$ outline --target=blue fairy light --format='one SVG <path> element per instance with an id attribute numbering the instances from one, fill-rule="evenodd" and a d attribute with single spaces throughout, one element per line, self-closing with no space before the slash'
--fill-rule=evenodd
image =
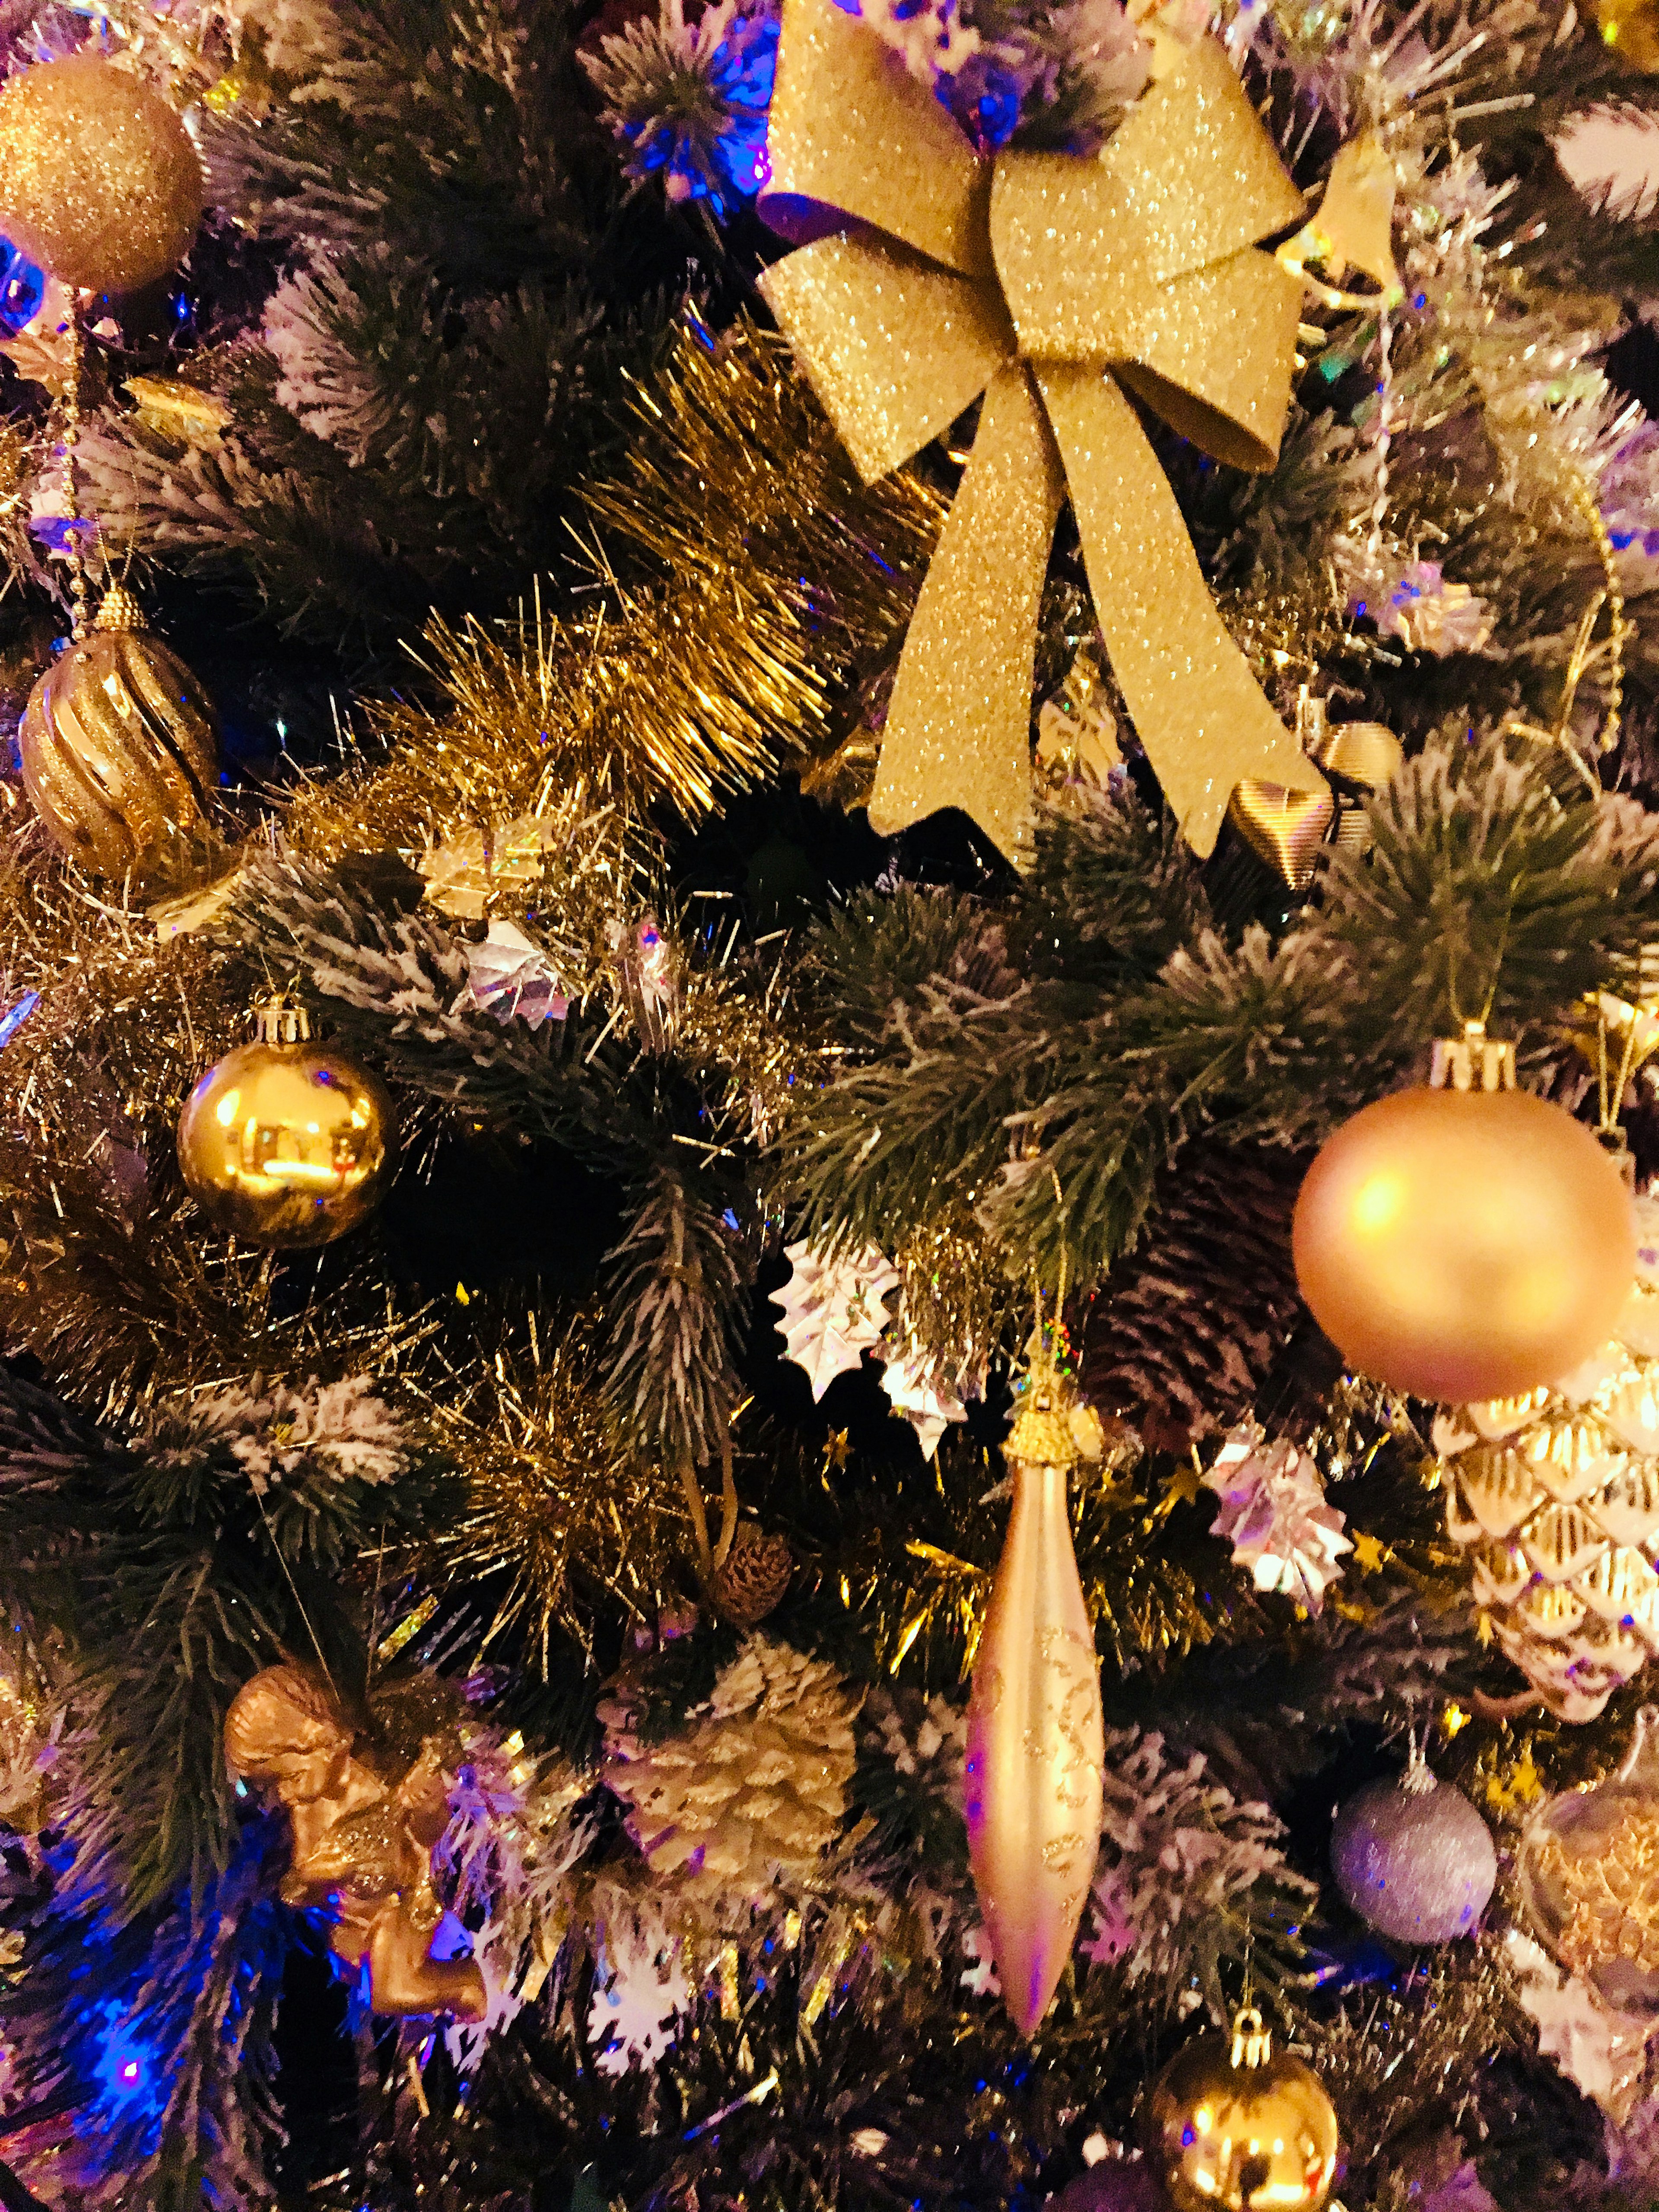
<path id="1" fill-rule="evenodd" d="M 165 2069 L 158 2067 L 155 2055 L 133 2030 L 126 2008 L 112 2000 L 99 2008 L 95 2017 L 100 2032 L 96 2035 L 94 2072 L 99 2101 L 116 2117 L 128 2120 L 159 2112 L 164 2100 Z"/>
<path id="2" fill-rule="evenodd" d="M 46 281 L 44 272 L 25 257 L 21 249 L 9 241 L 0 238 L 0 324 L 8 334 L 15 337 L 36 318 L 44 301 Z"/>
<path id="3" fill-rule="evenodd" d="M 745 4 L 712 9 L 696 23 L 687 23 L 678 0 L 665 0 L 659 21 L 608 42 L 604 56 L 586 58 L 585 65 L 608 100 L 605 120 L 630 154 L 626 173 L 635 179 L 659 175 L 670 202 L 703 201 L 718 217 L 729 218 L 754 199 L 770 177 L 766 149 L 767 118 L 775 71 L 779 26 L 777 15 L 750 0 Z"/>
<path id="4" fill-rule="evenodd" d="M 9 1044 L 18 1030 L 40 1002 L 40 994 L 33 989 L 25 992 L 9 1004 L 0 1015 L 0 1050 Z"/>

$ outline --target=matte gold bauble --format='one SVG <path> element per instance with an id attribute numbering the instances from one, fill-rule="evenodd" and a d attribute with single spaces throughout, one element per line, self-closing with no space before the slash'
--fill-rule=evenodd
<path id="1" fill-rule="evenodd" d="M 24 781 L 39 817 L 58 848 L 93 873 L 111 878 L 146 878 L 213 843 L 208 796 L 218 781 L 218 738 L 214 709 L 189 670 L 148 628 L 132 595 L 118 586 L 107 593 L 90 635 L 71 645 L 35 684 L 22 716 L 18 739 Z"/>
<path id="2" fill-rule="evenodd" d="M 1338 2121 L 1329 2099 L 1310 2067 L 1288 2054 L 1275 2055 L 1258 2012 L 1241 2012 L 1231 2036 L 1206 2035 L 1182 2051 L 1160 2077 L 1148 2102 L 1146 2131 L 1149 2160 L 1161 2178 L 1173 2212 L 1322 2212 L 1334 2181 L 1339 2145 Z"/>
<path id="3" fill-rule="evenodd" d="M 1430 1399 L 1470 1401 L 1516 1396 L 1570 1370 L 1608 1338 L 1633 1280 L 1637 1243 L 1632 1204 L 1617 1166 L 1589 1131 L 1558 1107 L 1520 1091 L 1418 1087 L 1376 1103 L 1353 1116 L 1324 1146 L 1305 1179 L 1294 1214 L 1293 1245 L 1298 1285 L 1316 1320 L 1356 1369 L 1403 1392 Z"/>
<path id="4" fill-rule="evenodd" d="M 260 1040 L 230 1052 L 197 1082 L 185 1103 L 177 1130 L 179 1164 L 189 1190 L 218 1229 L 258 1245 L 289 1250 L 321 1246 L 348 1232 L 368 1215 L 381 1195 L 392 1153 L 393 1113 L 389 1097 L 378 1080 L 333 1048 L 311 1043 L 304 1013 L 280 1004 L 259 1012 Z"/>
<path id="5" fill-rule="evenodd" d="M 1635 68 L 1644 72 L 1659 72 L 1659 8 L 1655 0 L 1597 0 L 1595 15 L 1603 41 L 1614 49 Z"/>
<path id="6" fill-rule="evenodd" d="M 68 287 L 101 294 L 134 291 L 168 274 L 187 252 L 204 212 L 205 185 L 201 162 L 179 117 L 137 76 L 114 67 L 97 53 L 85 52 L 58 62 L 38 65 L 9 80 L 0 97 L 0 232 Z"/>

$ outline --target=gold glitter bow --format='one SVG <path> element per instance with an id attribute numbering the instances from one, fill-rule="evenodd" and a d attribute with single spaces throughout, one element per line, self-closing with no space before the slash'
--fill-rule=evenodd
<path id="1" fill-rule="evenodd" d="M 1273 466 L 1288 408 L 1302 294 L 1300 277 L 1257 245 L 1304 217 L 1304 205 L 1220 47 L 1203 40 L 1142 99 L 1098 159 L 1010 152 L 984 161 L 927 89 L 894 68 L 882 43 L 831 0 L 786 0 L 769 127 L 766 220 L 804 245 L 767 273 L 762 289 L 866 483 L 900 465 L 984 393 L 975 444 L 921 595 L 895 683 L 869 818 L 885 834 L 948 805 L 962 806 L 1010 856 L 1029 834 L 1030 710 L 1040 597 L 1063 493 L 1069 489 L 1099 623 L 1136 731 L 1190 845 L 1211 852 L 1236 783 L 1250 777 L 1321 792 L 1325 783 L 1274 713 L 1218 617 L 1174 495 L 1121 386 L 1210 455 L 1255 471 Z"/>

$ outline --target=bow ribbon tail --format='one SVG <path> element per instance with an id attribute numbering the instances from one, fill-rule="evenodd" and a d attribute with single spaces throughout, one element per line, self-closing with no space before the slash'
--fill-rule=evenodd
<path id="1" fill-rule="evenodd" d="M 1111 376 L 1097 365 L 1048 363 L 1035 371 L 1066 470 L 1095 607 L 1114 672 L 1141 743 L 1188 843 L 1201 858 L 1212 852 L 1234 787 L 1247 778 L 1267 780 L 1291 790 L 1324 792 L 1325 782 L 1269 704 L 1215 607 L 1172 489 L 1134 412 Z"/>
<path id="2" fill-rule="evenodd" d="M 919 599 L 896 678 L 868 817 L 879 834 L 890 834 L 950 804 L 962 808 L 1007 857 L 1015 858 L 1029 840 L 1031 805 L 1030 704 L 1041 599 L 1065 483 L 1060 457 L 1027 369 L 1016 362 L 998 371 L 988 387 L 975 444 Z"/>

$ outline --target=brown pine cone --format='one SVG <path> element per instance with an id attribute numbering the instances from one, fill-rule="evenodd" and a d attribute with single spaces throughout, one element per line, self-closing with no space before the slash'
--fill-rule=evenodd
<path id="1" fill-rule="evenodd" d="M 793 1559 L 787 1541 L 780 1535 L 765 1532 L 753 1521 L 738 1524 L 728 1556 L 714 1577 L 714 1594 L 719 1613 L 738 1627 L 751 1628 L 769 1616 L 785 1595 L 793 1571 Z"/>
<path id="2" fill-rule="evenodd" d="M 1185 1146 L 1164 1176 L 1135 1250 L 1119 1264 L 1074 1326 L 1080 1381 L 1092 1404 L 1132 1421 L 1151 1449 L 1184 1453 L 1194 1439 L 1224 1430 L 1259 1402 L 1294 1333 L 1313 1328 L 1297 1291 L 1291 1244 L 1291 1218 L 1308 1157 L 1275 1148 L 1194 1144 Z"/>

